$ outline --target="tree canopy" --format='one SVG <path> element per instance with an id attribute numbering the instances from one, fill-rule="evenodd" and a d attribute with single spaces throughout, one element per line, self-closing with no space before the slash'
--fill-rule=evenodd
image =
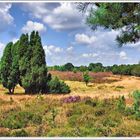
<path id="1" fill-rule="evenodd" d="M 30 35 L 26 34 L 22 34 L 19 40 L 14 44 L 11 42 L 6 45 L 1 61 L 0 67 L 1 79 L 3 86 L 9 90 L 9 93 L 14 93 L 15 86 L 18 84 L 24 88 L 25 89 L 25 93 L 31 94 L 40 93 L 46 93 L 51 92 L 53 93 L 59 90 L 59 92 L 65 93 L 69 93 L 70 91 L 69 87 L 63 82 L 59 81 L 59 79 L 53 81 L 51 74 L 48 73 L 45 57 L 45 53 L 41 42 L 41 38 L 38 32 L 33 31 Z M 59 87 L 54 87 L 55 83 L 53 82 L 57 82 L 57 84 L 61 86 Z M 65 66 L 69 68 L 69 64 Z"/>
<path id="2" fill-rule="evenodd" d="M 87 17 L 87 24 L 91 26 L 93 30 L 97 29 L 97 27 L 103 27 L 106 29 L 111 29 L 120 31 L 120 32 L 116 39 L 119 43 L 119 45 L 122 45 L 128 43 L 135 43 L 139 41 L 140 39 L 140 3 L 79 3 L 77 8 L 84 12 L 88 10 L 89 14 Z M 89 7 L 91 8 L 88 8 Z"/>

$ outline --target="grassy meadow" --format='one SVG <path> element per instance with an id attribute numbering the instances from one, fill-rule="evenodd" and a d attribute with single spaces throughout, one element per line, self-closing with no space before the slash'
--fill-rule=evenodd
<path id="1" fill-rule="evenodd" d="M 19 86 L 16 87 L 14 95 L 10 95 L 6 94 L 7 90 L 0 85 L 0 92 L 1 90 L 0 99 L 0 136 L 42 136 L 53 137 L 51 136 L 72 137 L 95 137 L 106 136 L 117 137 L 140 136 L 140 117 L 134 113 L 133 109 L 134 99 L 132 93 L 136 90 L 140 90 L 140 78 L 129 76 L 125 76 L 115 75 L 108 73 L 100 73 L 92 74 L 97 78 L 94 78 L 94 82 L 92 81 L 86 86 L 84 82 L 80 80 L 72 80 L 66 76 L 67 72 L 57 72 L 55 73 L 58 77 L 62 76 L 66 83 L 70 86 L 71 92 L 70 94 L 51 94 L 29 95 L 23 94 L 24 90 Z M 121 96 L 125 96 L 125 100 L 122 100 Z M 77 77 L 78 73 L 72 73 Z"/>

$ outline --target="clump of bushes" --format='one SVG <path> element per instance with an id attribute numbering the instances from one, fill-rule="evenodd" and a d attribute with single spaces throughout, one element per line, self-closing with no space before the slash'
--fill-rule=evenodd
<path id="1" fill-rule="evenodd" d="M 68 85 L 62 81 L 59 80 L 58 77 L 53 77 L 55 78 L 52 78 L 48 84 L 49 92 L 50 93 L 70 93 L 70 89 Z"/>
<path id="2" fill-rule="evenodd" d="M 29 122 L 31 122 L 35 124 L 40 124 L 42 121 L 42 117 L 40 115 L 34 114 L 30 112 L 23 111 L 21 112 L 16 112 L 18 113 L 15 112 L 9 113 L 7 117 L 3 118 L 0 119 L 0 127 L 3 127 L 13 129 L 17 129 L 25 127 Z"/>
<path id="3" fill-rule="evenodd" d="M 81 100 L 80 96 L 68 96 L 70 97 L 66 97 L 61 100 L 63 101 L 61 102 L 66 103 L 79 102 Z"/>
<path id="4" fill-rule="evenodd" d="M 83 80 L 86 84 L 86 86 L 87 86 L 91 78 L 90 77 L 88 71 L 87 71 L 83 73 Z"/>
<path id="5" fill-rule="evenodd" d="M 95 101 L 87 100 L 86 99 L 85 104 L 90 106 L 95 107 L 97 104 Z"/>
<path id="6" fill-rule="evenodd" d="M 139 120 L 140 118 L 140 91 L 139 90 L 135 90 L 137 91 L 134 91 L 132 97 L 133 95 L 134 102 L 132 106 L 133 107 L 127 107 L 126 105 L 124 96 L 118 98 L 120 99 L 117 101 L 117 108 L 120 113 L 122 113 L 127 116 L 129 115 L 133 115 L 133 117 L 137 120 Z"/>
<path id="7" fill-rule="evenodd" d="M 133 108 L 135 112 L 135 115 L 136 119 L 140 119 L 140 91 L 136 90 L 137 91 L 134 91 L 133 95 L 134 101 Z"/>
<path id="8" fill-rule="evenodd" d="M 117 108 L 120 112 L 124 112 L 125 108 L 126 108 L 125 97 L 123 96 L 118 98 L 120 99 L 117 101 Z"/>
<path id="9" fill-rule="evenodd" d="M 19 130 L 17 130 L 12 132 L 10 135 L 10 136 L 17 137 L 27 137 L 28 135 L 28 133 L 23 129 Z"/>
<path id="10" fill-rule="evenodd" d="M 105 110 L 104 109 L 100 109 L 95 111 L 95 116 L 101 116 L 105 114 Z"/>

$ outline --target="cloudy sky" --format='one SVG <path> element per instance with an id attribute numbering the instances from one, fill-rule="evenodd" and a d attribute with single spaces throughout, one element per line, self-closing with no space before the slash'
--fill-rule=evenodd
<path id="1" fill-rule="evenodd" d="M 127 44 L 120 48 L 115 40 L 118 31 L 110 30 L 98 29 L 97 31 L 93 31 L 85 24 L 86 20 L 85 15 L 79 12 L 76 8 L 74 3 L 0 3 L 0 58 L 2 55 L 3 51 L 6 44 L 11 41 L 16 42 L 16 41 L 22 33 L 29 33 L 33 30 L 38 30 L 42 38 L 42 42 L 46 55 L 46 61 L 48 65 L 61 65 L 71 61 L 75 65 L 87 65 L 92 62 L 94 63 L 99 62 L 103 63 L 104 65 L 123 64 L 127 64 L 138 63 L 140 60 L 140 42 L 133 44 Z"/>

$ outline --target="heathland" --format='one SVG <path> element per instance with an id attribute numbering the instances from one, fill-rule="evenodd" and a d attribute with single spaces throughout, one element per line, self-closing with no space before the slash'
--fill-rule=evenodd
<path id="1" fill-rule="evenodd" d="M 0 97 L 0 136 L 70 136 L 68 137 L 77 136 L 87 136 L 126 136 L 140 136 L 140 119 L 139 110 L 137 109 L 137 105 L 139 101 L 139 96 L 135 95 L 140 95 L 139 91 L 140 79 L 139 77 L 129 76 L 114 75 L 111 73 L 104 72 L 96 73 L 91 72 L 89 76 L 94 77 L 88 85 L 88 86 L 83 82 L 81 77 L 82 73 L 78 72 L 77 73 L 71 72 L 50 71 L 51 75 L 57 76 L 65 81 L 70 88 L 72 93 L 66 94 L 44 94 L 28 95 L 24 94 L 24 89 L 18 85 L 16 86 L 14 95 L 5 94 L 8 92 L 1 84 L 0 89 L 1 92 Z M 71 79 L 73 75 L 76 79 Z"/>

